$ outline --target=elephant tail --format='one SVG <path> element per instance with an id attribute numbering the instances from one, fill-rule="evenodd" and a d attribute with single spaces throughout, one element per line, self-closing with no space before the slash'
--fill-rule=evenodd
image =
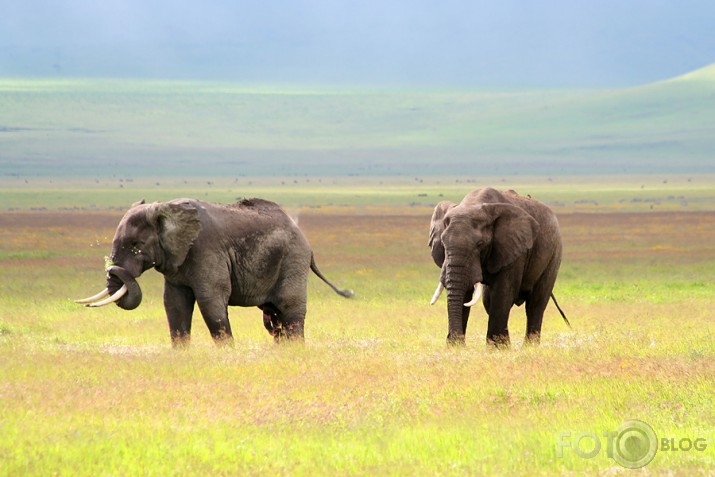
<path id="1" fill-rule="evenodd" d="M 570 323 L 563 311 L 560 307 L 553 293 L 551 293 L 551 298 L 561 315 L 563 319 L 568 326 L 570 329 L 571 327 Z"/>
<path id="2" fill-rule="evenodd" d="M 335 291 L 335 292 L 344 297 L 349 298 L 355 295 L 354 291 L 349 289 L 343 290 L 338 288 L 333 284 L 321 273 L 316 264 L 313 256 L 311 253 L 311 263 L 310 267 L 313 272 L 322 280 Z"/>

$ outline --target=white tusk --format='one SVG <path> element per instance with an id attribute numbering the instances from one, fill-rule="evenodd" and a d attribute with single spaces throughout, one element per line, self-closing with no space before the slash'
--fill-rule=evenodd
<path id="1" fill-rule="evenodd" d="M 443 292 L 444 288 L 443 283 L 439 282 L 436 290 L 430 302 L 430 305 L 434 305 Z"/>
<path id="2" fill-rule="evenodd" d="M 474 291 L 473 298 L 469 302 L 464 304 L 465 307 L 470 307 L 476 304 L 481 296 L 482 290 L 482 286 L 481 282 L 477 282 L 474 286 Z"/>
<path id="3" fill-rule="evenodd" d="M 106 288 L 97 294 L 91 297 L 79 300 L 75 300 L 75 303 L 83 304 L 86 303 L 90 303 L 105 297 L 105 296 L 109 295 L 108 288 Z"/>
<path id="4" fill-rule="evenodd" d="M 106 305 L 117 301 L 121 298 L 126 294 L 128 290 L 126 285 L 122 285 L 122 286 L 116 293 L 109 297 L 101 301 L 93 303 L 88 304 L 87 306 L 92 307 L 98 307 Z"/>

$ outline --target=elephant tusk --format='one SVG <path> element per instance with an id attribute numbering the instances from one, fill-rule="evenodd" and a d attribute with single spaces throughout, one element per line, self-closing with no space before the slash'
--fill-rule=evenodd
<path id="1" fill-rule="evenodd" d="M 440 281 L 430 302 L 430 305 L 434 305 L 437 301 L 441 295 L 444 289 L 444 286 Z"/>
<path id="2" fill-rule="evenodd" d="M 470 307 L 476 304 L 481 296 L 482 290 L 482 286 L 481 282 L 477 282 L 474 286 L 474 291 L 473 298 L 469 302 L 464 304 L 465 307 Z"/>
<path id="3" fill-rule="evenodd" d="M 75 303 L 83 304 L 90 303 L 105 297 L 109 295 L 109 293 L 108 288 L 106 288 L 97 294 L 87 298 L 78 300 L 75 300 Z"/>
<path id="4" fill-rule="evenodd" d="M 122 285 L 122 286 L 117 292 L 103 300 L 98 302 L 92 303 L 87 304 L 86 306 L 93 307 L 98 307 L 106 305 L 117 301 L 121 298 L 127 293 L 128 289 L 126 285 Z"/>

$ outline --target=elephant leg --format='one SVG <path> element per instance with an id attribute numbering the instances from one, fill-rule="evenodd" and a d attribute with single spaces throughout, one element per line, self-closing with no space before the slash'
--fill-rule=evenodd
<path id="1" fill-rule="evenodd" d="M 530 344 L 539 344 L 544 312 L 547 306 L 554 287 L 560 264 L 560 249 L 552 259 L 541 277 L 535 284 L 526 301 L 526 305 L 527 325 L 525 343 Z"/>
<path id="2" fill-rule="evenodd" d="M 510 346 L 510 340 L 508 328 L 508 322 L 511 308 L 513 303 L 512 294 L 501 290 L 502 287 L 492 287 L 484 290 L 484 302 L 488 315 L 488 326 L 486 340 L 487 345 L 506 348 Z"/>
<path id="3" fill-rule="evenodd" d="M 276 316 L 279 325 L 278 333 L 274 333 L 274 342 L 279 343 L 286 340 L 303 342 L 304 338 L 304 325 L 307 308 L 306 303 L 307 299 L 308 267 L 305 270 L 293 276 L 293 280 L 286 280 L 282 288 L 277 291 L 275 301 L 273 301 L 278 312 Z"/>
<path id="4" fill-rule="evenodd" d="M 212 299 L 197 299 L 198 305 L 207 326 L 214 341 L 219 345 L 232 344 L 233 340 L 232 333 L 228 317 L 228 310 L 226 301 L 214 298 Z"/>
<path id="5" fill-rule="evenodd" d="M 537 283 L 532 291 L 529 295 L 526 301 L 526 308 L 527 322 L 525 344 L 539 344 L 544 312 L 548 304 L 553 286 L 555 280 L 542 280 Z"/>
<path id="6" fill-rule="evenodd" d="M 509 312 L 489 317 L 489 322 L 486 340 L 487 344 L 499 348 L 503 347 L 506 348 L 510 347 L 510 338 L 507 324 L 508 322 Z"/>
<path id="7" fill-rule="evenodd" d="M 165 281 L 164 294 L 164 305 L 170 330 L 172 345 L 175 348 L 187 346 L 190 340 L 191 327 L 193 311 L 195 303 L 195 299 L 193 291 L 187 287 L 177 286 Z"/>
<path id="8" fill-rule="evenodd" d="M 540 342 L 540 336 L 544 312 L 548 303 L 549 295 L 536 294 L 532 292 L 526 302 L 526 306 L 527 324 L 526 329 L 525 344 L 533 344 L 538 345 Z"/>
<path id="9" fill-rule="evenodd" d="M 277 344 L 285 340 L 298 341 L 304 341 L 304 324 L 306 312 L 306 306 L 304 302 L 287 307 L 281 308 L 277 317 L 280 324 L 274 333 L 274 339 Z"/>
<path id="10" fill-rule="evenodd" d="M 283 315 L 281 318 L 282 324 L 281 333 L 276 336 L 276 342 L 280 341 L 283 338 L 294 341 L 304 341 L 304 330 L 305 312 L 291 312 L 293 313 Z"/>

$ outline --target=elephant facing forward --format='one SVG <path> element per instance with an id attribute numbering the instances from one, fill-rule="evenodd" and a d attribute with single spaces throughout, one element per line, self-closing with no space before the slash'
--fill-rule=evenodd
<path id="1" fill-rule="evenodd" d="M 510 346 L 508 319 L 512 306 L 526 304 L 526 342 L 539 343 L 544 312 L 550 296 L 558 308 L 552 293 L 561 261 L 562 245 L 558 222 L 550 208 L 541 202 L 518 195 L 515 191 L 500 192 L 490 187 L 470 192 L 458 205 L 444 200 L 436 206 L 432 216 L 429 241 L 434 261 L 441 269 L 440 282 L 431 303 L 434 303 L 446 287 L 447 292 L 448 310 L 448 344 L 463 344 L 471 306 L 477 303 L 481 291 L 483 295 L 483 303 L 488 315 L 487 343 L 498 346 Z M 559 308 L 567 325 L 568 320 Z"/>
<path id="2" fill-rule="evenodd" d="M 232 338 L 227 306 L 258 306 L 263 312 L 264 327 L 276 338 L 303 339 L 306 309 L 308 276 L 310 269 L 341 296 L 350 297 L 354 292 L 339 289 L 327 280 L 317 268 L 308 242 L 293 220 L 275 203 L 260 199 L 246 199 L 232 205 L 218 205 L 190 199 L 177 199 L 164 203 L 146 204 L 142 201 L 133 205 L 120 221 L 113 240 L 111 255 L 108 260 L 106 289 L 92 297 L 77 301 L 91 306 L 100 306 L 114 302 L 123 309 L 131 310 L 139 306 L 143 295 L 136 279 L 146 270 L 154 268 L 164 275 L 164 303 L 173 345 L 187 344 L 190 336 L 193 311 L 196 303 L 213 338 L 219 343 L 229 342 Z"/>

